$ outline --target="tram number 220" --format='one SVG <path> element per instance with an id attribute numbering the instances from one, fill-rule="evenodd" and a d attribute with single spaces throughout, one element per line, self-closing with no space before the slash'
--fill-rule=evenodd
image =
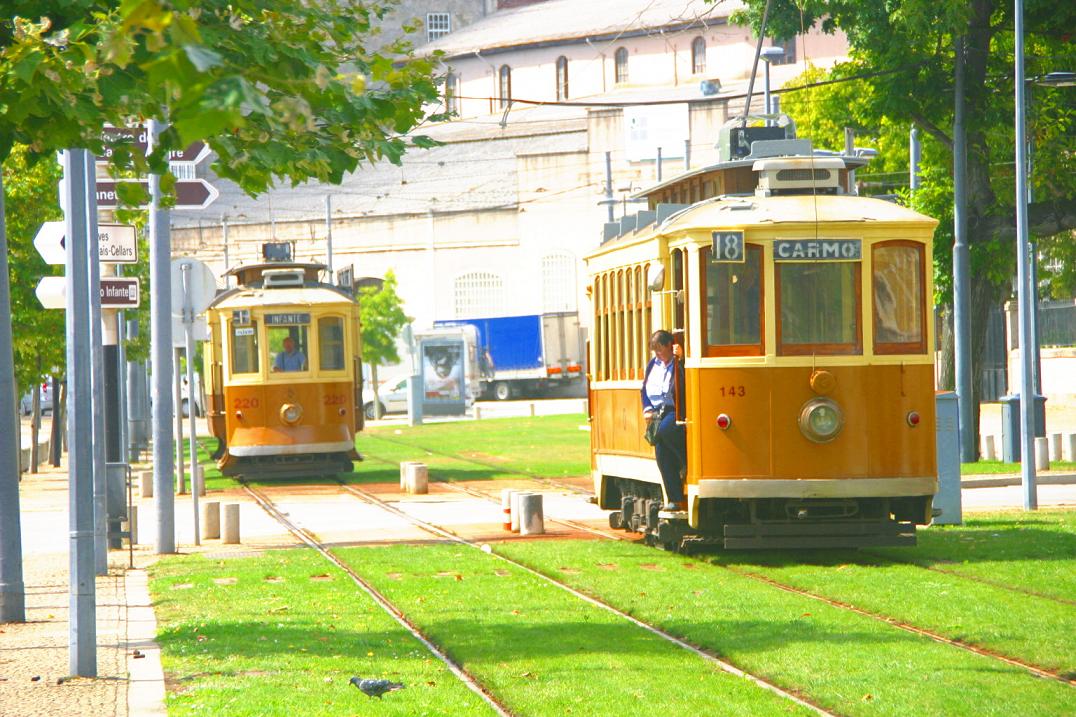
<path id="1" fill-rule="evenodd" d="M 745 386 L 741 385 L 729 385 L 720 387 L 720 390 L 722 397 L 744 397 L 746 394 Z"/>

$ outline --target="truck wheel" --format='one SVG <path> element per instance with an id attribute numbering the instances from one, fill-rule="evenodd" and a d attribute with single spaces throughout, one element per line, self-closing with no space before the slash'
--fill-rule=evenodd
<path id="1" fill-rule="evenodd" d="M 371 420 L 375 419 L 374 405 L 372 401 L 368 402 L 364 405 L 364 414 L 366 418 Z M 384 404 L 381 404 L 381 415 L 384 416 L 386 412 Z"/>
<path id="2" fill-rule="evenodd" d="M 497 400 L 503 401 L 511 398 L 513 392 L 511 387 L 506 381 L 502 381 L 495 384 L 494 389 L 494 395 Z"/>

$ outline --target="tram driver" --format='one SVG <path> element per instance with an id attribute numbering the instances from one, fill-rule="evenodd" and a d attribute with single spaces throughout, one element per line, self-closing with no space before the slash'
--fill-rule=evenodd
<path id="1" fill-rule="evenodd" d="M 278 372 L 301 371 L 305 369 L 306 363 L 305 355 L 301 351 L 297 349 L 295 341 L 290 335 L 283 339 L 283 350 L 275 355 L 273 371 Z"/>
<path id="2" fill-rule="evenodd" d="M 684 383 L 684 370 L 679 355 L 680 347 L 675 345 L 672 334 L 664 330 L 658 330 L 652 334 L 649 345 L 655 356 L 647 364 L 641 389 L 643 414 L 648 424 L 657 422 L 653 440 L 655 454 L 668 502 L 664 506 L 664 510 L 680 510 L 685 502 L 681 472 L 686 468 L 686 434 L 683 425 L 677 423 L 684 420 L 685 403 L 681 394 Z"/>

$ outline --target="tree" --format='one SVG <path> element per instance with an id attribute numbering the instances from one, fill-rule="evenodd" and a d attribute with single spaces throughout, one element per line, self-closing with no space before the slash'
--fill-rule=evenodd
<path id="1" fill-rule="evenodd" d="M 907 126 L 913 122 L 935 141 L 939 150 L 925 179 L 934 185 L 922 200 L 951 207 L 951 197 L 943 201 L 946 182 L 951 186 L 954 49 L 962 38 L 965 48 L 965 100 L 967 123 L 967 154 L 968 234 L 971 253 L 971 320 L 973 376 L 979 376 L 988 312 L 1009 295 L 1014 268 L 1015 248 L 1013 95 L 1013 4 L 996 0 L 895 0 L 886 4 L 861 0 L 772 0 L 766 35 L 788 38 L 819 22 L 824 31 L 844 30 L 851 46 L 850 60 L 834 68 L 835 77 L 863 76 L 854 86 L 864 97 L 861 121 L 877 128 L 886 120 Z M 1076 116 L 1072 94 L 1063 99 L 1055 90 L 1035 89 L 1041 99 L 1032 103 L 1030 127 L 1039 163 L 1032 178 L 1034 201 L 1028 209 L 1030 231 L 1050 244 L 1071 245 L 1076 214 L 1076 136 L 1069 130 Z M 1069 36 L 1076 23 L 1076 6 L 1037 0 L 1024 1 L 1027 77 L 1041 76 L 1073 61 Z M 747 8 L 732 19 L 759 27 L 766 0 L 746 0 Z M 938 241 L 938 275 L 944 292 L 951 274 L 948 242 Z M 979 383 L 973 379 L 973 405 L 978 405 Z M 978 412 L 973 431 L 978 436 Z"/>
<path id="2" fill-rule="evenodd" d="M 371 367 L 371 378 L 374 401 L 374 417 L 380 419 L 381 413 L 378 395 L 377 368 L 380 365 L 400 362 L 396 342 L 403 327 L 413 320 L 404 313 L 402 300 L 396 291 L 397 281 L 393 271 L 389 270 L 381 287 L 365 287 L 360 290 L 359 296 L 362 348 L 362 361 Z"/>
<path id="3" fill-rule="evenodd" d="M 432 59 L 413 59 L 405 39 L 374 52 L 367 49 L 379 21 L 391 5 L 383 0 L 319 0 L 310 3 L 287 0 L 10 0 L 0 21 L 0 164 L 5 162 L 16 144 L 26 145 L 30 157 L 47 157 L 60 148 L 86 148 L 101 154 L 109 144 L 113 173 L 161 173 L 166 192 L 174 181 L 167 173 L 167 153 L 206 139 L 218 156 L 213 169 L 254 195 L 283 180 L 295 183 L 311 180 L 337 183 L 362 162 L 385 158 L 397 163 L 408 145 L 429 146 L 429 139 L 406 135 L 428 116 L 425 108 L 438 100 Z M 21 563 L 14 567 L 13 546 L 19 546 L 16 446 L 5 445 L 0 457 L 0 600 L 0 620 L 24 620 Z M 6 231 L 0 205 L 0 411 L 14 403 Z M 102 140 L 102 127 L 137 124 L 150 117 L 167 127 L 149 158 L 131 151 L 130 142 Z M 18 433 L 0 413 L 0 439 L 15 442 Z M 122 198 L 132 205 L 140 200 L 138 184 L 123 185 Z"/>

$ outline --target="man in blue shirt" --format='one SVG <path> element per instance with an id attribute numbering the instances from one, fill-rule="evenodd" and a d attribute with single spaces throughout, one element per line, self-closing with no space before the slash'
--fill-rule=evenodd
<path id="1" fill-rule="evenodd" d="M 305 369 L 306 361 L 304 354 L 296 349 L 295 340 L 289 336 L 284 338 L 283 343 L 283 351 L 279 352 L 275 357 L 273 370 L 282 372 L 297 371 L 301 371 Z"/>
<path id="2" fill-rule="evenodd" d="M 676 422 L 684 420 L 684 402 L 681 396 L 681 391 L 684 381 L 683 367 L 675 352 L 672 334 L 664 330 L 657 330 L 650 338 L 650 348 L 655 354 L 646 367 L 641 393 L 644 418 L 648 421 L 659 421 L 654 443 L 656 459 L 665 489 L 667 501 L 664 510 L 679 510 L 685 500 L 681 472 L 686 466 L 686 434 L 683 426 Z"/>

